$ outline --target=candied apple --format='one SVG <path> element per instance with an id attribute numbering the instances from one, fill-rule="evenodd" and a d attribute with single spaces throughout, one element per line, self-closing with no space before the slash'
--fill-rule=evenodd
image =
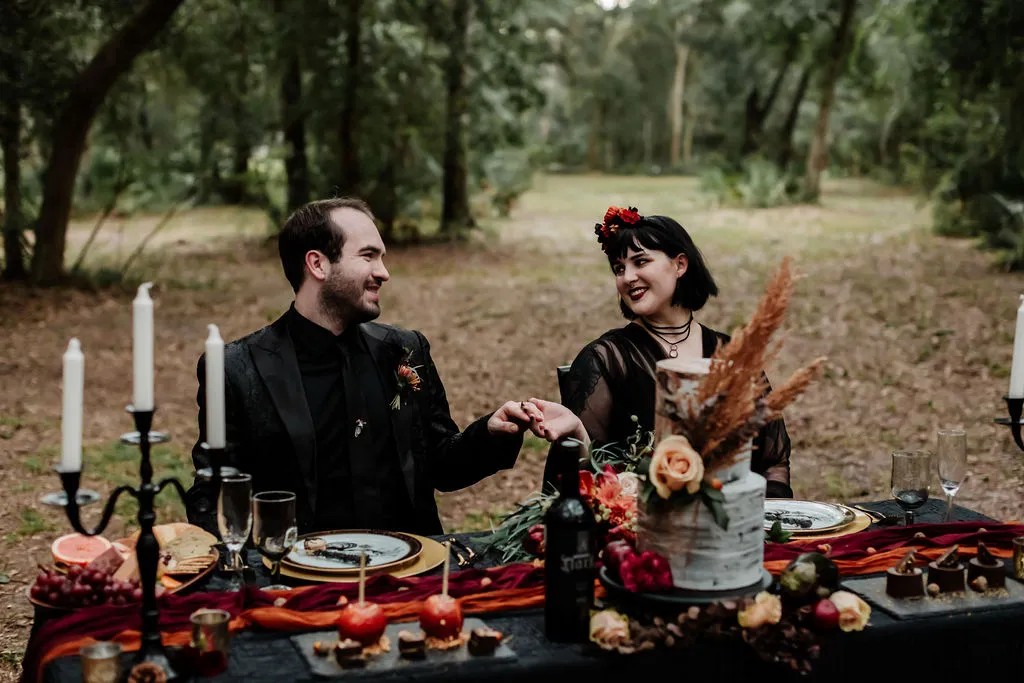
<path id="1" fill-rule="evenodd" d="M 365 646 L 376 644 L 384 633 L 388 623 L 386 616 L 382 608 L 374 602 L 355 602 L 348 605 L 342 610 L 337 623 L 340 638 L 356 640 Z"/>
<path id="2" fill-rule="evenodd" d="M 463 624 L 463 616 L 459 602 L 450 596 L 442 594 L 438 594 L 430 597 L 426 600 L 419 616 L 420 625 L 425 633 L 429 636 L 441 639 L 455 638 L 460 635 Z"/>

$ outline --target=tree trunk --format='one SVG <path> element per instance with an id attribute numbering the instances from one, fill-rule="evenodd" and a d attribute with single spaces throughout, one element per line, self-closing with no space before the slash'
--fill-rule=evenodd
<path id="1" fill-rule="evenodd" d="M 808 65 L 803 69 L 791 104 L 780 132 L 780 140 L 778 157 L 777 161 L 780 169 L 785 170 L 791 161 L 793 150 L 793 138 L 802 102 L 805 97 L 813 69 L 813 65 Z"/>
<path id="2" fill-rule="evenodd" d="M 221 191 L 222 198 L 227 204 L 238 205 L 247 203 L 250 199 L 248 176 L 250 158 L 252 147 L 250 125 L 251 119 L 247 110 L 247 101 L 249 80 L 248 35 L 246 22 L 238 22 L 233 31 L 236 55 L 234 79 L 236 83 L 236 89 L 230 92 L 232 113 L 234 117 L 231 172 Z M 239 15 L 243 14 L 240 0 L 237 0 Z"/>
<path id="3" fill-rule="evenodd" d="M 347 0 L 348 15 L 346 45 L 346 69 L 342 107 L 339 118 L 338 136 L 339 148 L 339 177 L 343 194 L 355 195 L 359 193 L 359 187 L 362 181 L 357 140 L 357 106 L 360 74 L 361 70 L 361 18 L 362 0 Z"/>
<path id="4" fill-rule="evenodd" d="M 671 137 L 670 148 L 670 168 L 675 168 L 679 165 L 683 130 L 683 112 L 687 63 L 690 55 L 690 46 L 680 43 L 675 46 L 675 68 L 669 103 Z"/>
<path id="5" fill-rule="evenodd" d="M 799 43 L 795 38 L 788 45 L 783 58 L 783 63 L 774 78 L 765 101 L 761 103 L 756 85 L 747 98 L 744 132 L 744 139 L 741 149 L 743 155 L 753 154 L 760 150 L 762 139 L 764 124 L 772 110 L 786 76 L 798 53 Z"/>
<path id="6" fill-rule="evenodd" d="M 32 279 L 41 284 L 53 283 L 63 275 L 65 244 L 75 180 L 91 124 L 99 108 L 116 80 L 130 68 L 135 59 L 169 21 L 183 0 L 150 0 L 120 30 L 103 45 L 73 83 L 55 122 L 52 145 L 45 173 L 42 203 L 36 229 L 36 240 L 32 263 Z"/>
<path id="7" fill-rule="evenodd" d="M 828 150 L 827 136 L 830 114 L 834 101 L 836 85 L 845 65 L 847 50 L 852 29 L 856 0 L 843 0 L 840 19 L 832 45 L 822 90 L 819 112 L 808 154 L 805 181 L 805 197 L 810 200 L 816 200 L 820 195 L 820 175 L 827 166 Z"/>
<path id="8" fill-rule="evenodd" d="M 10 87 L 2 99 L 2 111 L 0 111 L 0 146 L 3 152 L 4 196 L 4 207 L 3 240 L 5 259 L 2 277 L 6 280 L 23 280 L 27 278 L 22 239 L 22 221 L 20 171 L 20 162 L 21 108 L 18 94 L 14 87 Z M 17 82 L 14 78 L 8 79 L 4 78 L 9 85 Z M 10 71 L 16 71 L 12 64 Z"/>
<path id="9" fill-rule="evenodd" d="M 452 29 L 448 56 L 445 67 L 447 95 L 445 142 L 443 165 L 443 202 L 440 231 L 450 236 L 458 237 L 474 225 L 469 205 L 467 154 L 465 146 L 464 120 L 468 110 L 468 94 L 466 84 L 466 62 L 468 54 L 468 36 L 472 6 L 471 0 L 453 0 Z"/>
<path id="10" fill-rule="evenodd" d="M 306 151 L 305 114 L 302 110 L 302 77 L 297 47 L 293 44 L 287 57 L 287 63 L 282 75 L 281 90 L 282 114 L 282 130 L 286 146 L 285 157 L 285 164 L 287 188 L 287 212 L 291 211 L 306 203 L 309 198 L 309 180 L 308 163 Z"/>
<path id="11" fill-rule="evenodd" d="M 301 26 L 298 17 L 288 14 L 284 0 L 274 0 L 274 12 L 279 25 L 281 74 L 280 91 L 281 128 L 285 144 L 284 163 L 286 174 L 286 214 L 308 202 L 310 195 L 308 161 L 306 150 L 306 114 L 302 106 L 302 78 L 300 44 Z"/>
<path id="12" fill-rule="evenodd" d="M 589 131 L 587 146 L 587 155 L 586 162 L 587 170 L 591 171 L 602 170 L 602 163 L 601 146 L 605 115 L 605 104 L 599 101 L 594 112 L 594 118 Z"/>
<path id="13" fill-rule="evenodd" d="M 693 153 L 693 145 L 698 113 L 696 106 L 692 104 L 688 104 L 684 120 L 684 131 L 682 155 L 683 166 L 688 167 L 691 165 Z"/>

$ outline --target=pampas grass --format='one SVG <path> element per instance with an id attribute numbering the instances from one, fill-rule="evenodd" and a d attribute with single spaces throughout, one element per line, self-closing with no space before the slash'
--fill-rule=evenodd
<path id="1" fill-rule="evenodd" d="M 782 385 L 771 392 L 763 369 L 779 352 L 782 343 L 773 342 L 772 338 L 781 326 L 793 292 L 794 280 L 790 260 L 787 256 L 767 284 L 764 294 L 748 324 L 734 333 L 730 342 L 718 348 L 712 357 L 709 373 L 703 378 L 694 394 L 670 397 L 676 404 L 675 414 L 692 444 L 702 455 L 709 470 L 731 464 L 747 443 L 767 423 L 781 416 L 783 409 L 801 395 L 816 376 L 825 358 L 819 358 L 797 371 Z"/>

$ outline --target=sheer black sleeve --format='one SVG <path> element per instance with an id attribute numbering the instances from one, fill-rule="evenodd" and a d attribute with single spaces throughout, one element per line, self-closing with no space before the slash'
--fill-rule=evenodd
<path id="1" fill-rule="evenodd" d="M 572 364 L 566 382 L 566 395 L 562 397 L 563 404 L 579 416 L 592 442 L 606 442 L 608 439 L 613 403 L 612 393 L 609 387 L 607 372 L 607 349 L 591 344 L 582 350 Z"/>

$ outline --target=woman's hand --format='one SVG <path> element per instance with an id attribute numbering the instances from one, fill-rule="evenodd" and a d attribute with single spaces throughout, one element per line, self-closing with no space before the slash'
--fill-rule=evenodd
<path id="1" fill-rule="evenodd" d="M 528 428 L 539 437 L 544 437 L 538 430 L 538 424 L 544 421 L 543 411 L 530 401 L 508 401 L 492 414 L 487 423 L 488 431 L 492 434 L 519 434 Z"/>
<path id="2" fill-rule="evenodd" d="M 590 441 L 589 437 L 580 418 L 570 410 L 561 404 L 537 398 L 532 398 L 528 401 L 541 413 L 542 419 L 534 433 L 538 436 L 552 442 L 565 437 L 574 437 L 589 447 Z"/>

